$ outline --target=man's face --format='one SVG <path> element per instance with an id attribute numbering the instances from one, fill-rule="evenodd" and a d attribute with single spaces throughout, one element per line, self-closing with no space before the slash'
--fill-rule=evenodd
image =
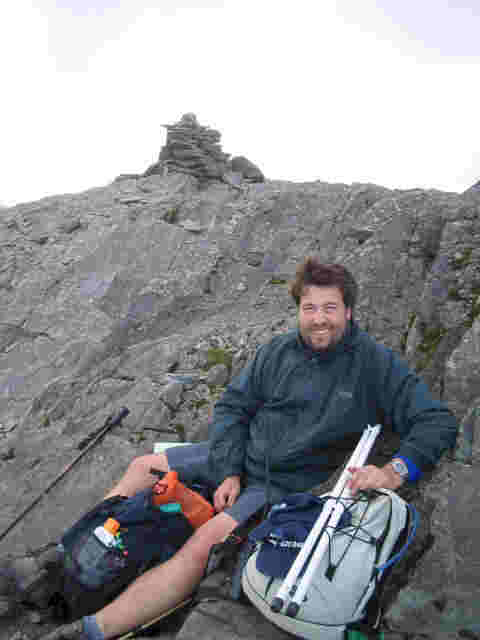
<path id="1" fill-rule="evenodd" d="M 311 286 L 305 288 L 300 300 L 299 313 L 298 319 L 300 332 L 303 339 L 313 350 L 318 351 L 326 350 L 339 342 L 343 337 L 348 322 L 351 318 L 351 309 L 346 307 L 343 301 L 341 291 L 335 286 Z"/>

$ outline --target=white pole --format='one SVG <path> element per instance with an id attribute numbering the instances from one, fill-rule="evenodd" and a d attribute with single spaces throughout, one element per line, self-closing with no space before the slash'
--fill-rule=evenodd
<path id="1" fill-rule="evenodd" d="M 329 543 L 329 536 L 326 526 L 334 528 L 338 523 L 345 508 L 340 498 L 350 497 L 350 491 L 346 485 L 352 474 L 348 471 L 349 467 L 362 467 L 368 456 L 382 425 L 373 427 L 369 425 L 364 431 L 360 440 L 326 503 L 292 566 L 284 580 L 271 604 L 271 609 L 275 612 L 280 612 L 288 596 L 293 596 L 285 614 L 295 617 L 299 609 L 315 571 Z M 306 570 L 299 583 L 295 588 L 298 577 L 318 539 L 319 535 L 321 536 L 314 554 Z"/>

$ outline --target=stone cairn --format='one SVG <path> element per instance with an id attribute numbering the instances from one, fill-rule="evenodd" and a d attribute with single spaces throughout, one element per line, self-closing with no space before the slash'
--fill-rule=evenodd
<path id="1" fill-rule="evenodd" d="M 195 114 L 188 113 L 183 115 L 178 123 L 171 125 L 163 125 L 167 130 L 167 138 L 166 143 L 160 152 L 158 162 L 147 170 L 146 175 L 159 174 L 164 175 L 172 173 L 184 173 L 194 176 L 200 180 L 217 179 L 221 178 L 226 171 L 229 155 L 222 152 L 220 141 L 221 134 L 216 130 L 199 125 Z"/>

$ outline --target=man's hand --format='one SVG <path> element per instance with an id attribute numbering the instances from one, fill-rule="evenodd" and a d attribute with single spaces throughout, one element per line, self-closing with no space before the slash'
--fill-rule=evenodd
<path id="1" fill-rule="evenodd" d="M 349 471 L 354 475 L 348 484 L 353 496 L 358 490 L 369 489 L 378 489 L 382 488 L 394 490 L 398 489 L 403 483 L 403 478 L 388 464 L 381 468 L 372 465 L 368 465 L 361 467 L 349 467 Z"/>
<path id="2" fill-rule="evenodd" d="M 227 507 L 231 507 L 235 502 L 240 492 L 241 487 L 240 480 L 240 476 L 231 476 L 226 478 L 216 490 L 214 496 L 214 506 L 216 511 L 219 512 L 223 511 Z"/>

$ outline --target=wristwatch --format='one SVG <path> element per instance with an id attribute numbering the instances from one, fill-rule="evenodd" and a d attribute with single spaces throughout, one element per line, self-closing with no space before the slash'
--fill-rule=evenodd
<path id="1" fill-rule="evenodd" d="M 390 464 L 396 473 L 400 475 L 404 480 L 408 479 L 409 475 L 408 467 L 402 459 L 398 458 L 395 458 L 390 461 Z"/>

